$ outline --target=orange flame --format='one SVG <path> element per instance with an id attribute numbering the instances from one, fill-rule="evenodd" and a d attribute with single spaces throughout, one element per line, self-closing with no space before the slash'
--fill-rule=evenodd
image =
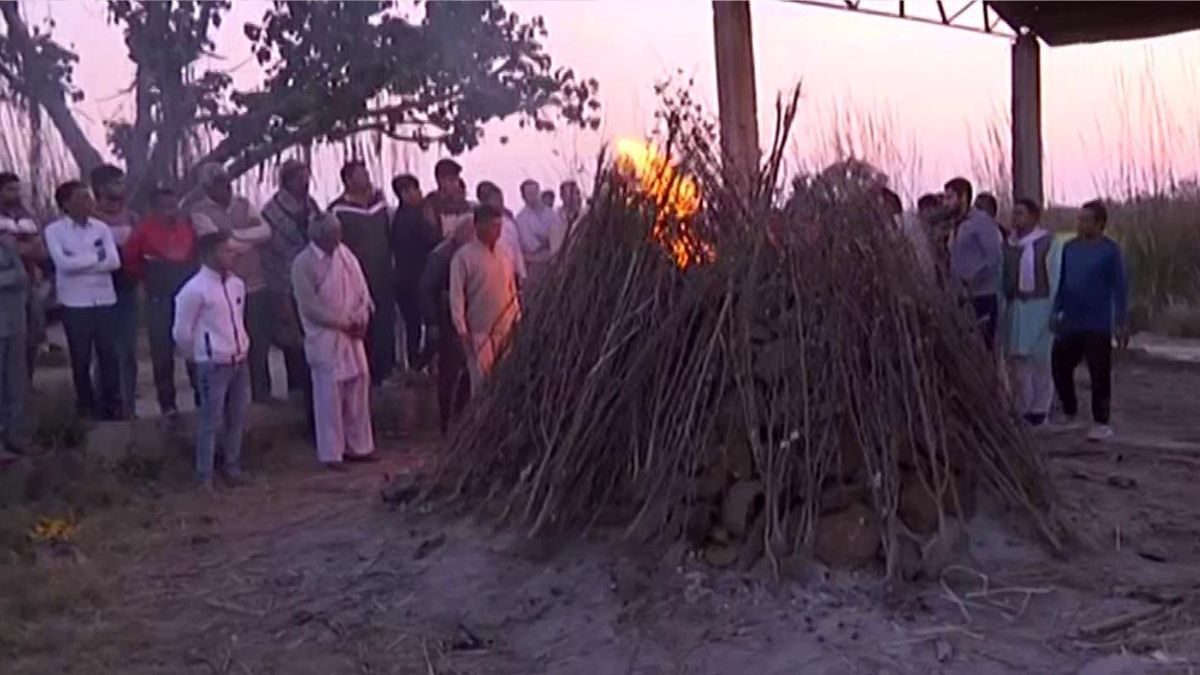
<path id="1" fill-rule="evenodd" d="M 616 146 L 616 166 L 619 171 L 636 179 L 641 192 L 656 201 L 660 212 L 653 233 L 654 239 L 670 254 L 678 267 L 682 269 L 693 263 L 701 262 L 712 258 L 712 246 L 698 240 L 688 230 L 686 221 L 700 210 L 700 191 L 694 179 L 678 170 L 666 156 L 649 143 L 632 139 L 618 139 Z M 671 231 L 671 219 L 677 222 L 676 231 Z"/>

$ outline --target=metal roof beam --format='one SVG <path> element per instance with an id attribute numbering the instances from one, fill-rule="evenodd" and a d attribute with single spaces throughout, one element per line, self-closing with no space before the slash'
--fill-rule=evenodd
<path id="1" fill-rule="evenodd" d="M 882 9 L 884 2 L 874 2 L 868 7 L 859 0 L 785 0 L 794 4 L 847 11 L 873 16 L 898 19 L 931 25 L 936 25 L 980 34 L 1014 39 L 1016 35 L 997 13 L 990 10 L 989 3 L 976 0 L 967 1 L 955 11 L 948 12 L 944 2 L 940 0 L 936 3 L 937 13 L 930 16 L 923 16 L 913 13 L 911 5 L 903 0 L 885 4 L 889 9 Z"/>

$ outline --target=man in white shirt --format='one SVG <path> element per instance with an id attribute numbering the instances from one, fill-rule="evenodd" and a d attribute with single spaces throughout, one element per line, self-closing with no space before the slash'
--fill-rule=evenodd
<path id="1" fill-rule="evenodd" d="M 540 184 L 533 180 L 526 180 L 521 185 L 520 190 L 525 206 L 517 215 L 516 220 L 523 252 L 528 281 L 531 286 L 537 284 L 544 275 L 555 252 L 553 244 L 555 236 L 563 227 L 558 214 L 553 208 L 547 207 L 541 198 Z"/>
<path id="2" fill-rule="evenodd" d="M 477 187 L 477 197 L 480 204 L 488 204 L 502 213 L 502 225 L 499 244 L 509 256 L 512 263 L 518 284 L 522 283 L 527 275 L 518 227 L 511 213 L 506 207 L 503 192 L 496 184 L 489 181 L 483 181 Z"/>
<path id="3" fill-rule="evenodd" d="M 450 264 L 449 302 L 451 318 L 466 356 L 473 394 L 478 393 L 483 382 L 506 345 L 512 329 L 521 314 L 512 263 L 498 244 L 502 226 L 502 213 L 488 205 L 480 205 L 474 212 L 476 237 L 456 252 Z"/>
<path id="4" fill-rule="evenodd" d="M 122 406 L 116 346 L 120 326 L 115 315 L 117 298 L 111 274 L 122 265 L 110 227 L 92 217 L 94 202 L 89 188 L 80 181 L 70 181 L 59 186 L 55 193 L 56 203 L 65 216 L 46 227 L 45 236 L 47 248 L 56 270 L 56 288 L 68 344 L 77 409 L 81 414 L 99 419 L 111 419 L 121 415 Z M 97 355 L 99 370 L 99 392 L 95 391 L 91 377 L 92 351 Z"/>
<path id="5" fill-rule="evenodd" d="M 295 259 L 292 269 L 292 284 L 305 335 L 304 345 L 312 377 L 318 460 L 331 470 L 343 470 L 345 462 L 370 462 L 376 459 L 370 415 L 370 377 L 365 341 L 374 306 L 360 262 L 347 246 L 342 244 L 342 226 L 335 216 L 326 213 L 311 222 L 309 232 L 311 242 Z"/>
<path id="6" fill-rule="evenodd" d="M 239 463 L 246 417 L 251 395 L 248 363 L 249 337 L 244 326 L 245 284 L 231 272 L 237 254 L 228 231 L 219 231 L 199 237 L 197 247 L 202 266 L 177 294 L 173 337 L 182 355 L 195 363 L 200 402 L 197 425 L 196 469 L 202 489 L 212 491 L 217 438 L 220 431 L 224 478 L 230 486 L 239 486 L 247 481 Z"/>

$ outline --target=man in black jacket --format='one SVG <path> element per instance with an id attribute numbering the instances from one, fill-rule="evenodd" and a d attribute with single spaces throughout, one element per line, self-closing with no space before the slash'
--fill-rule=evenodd
<path id="1" fill-rule="evenodd" d="M 466 405 L 470 397 L 470 384 L 465 355 L 451 319 L 449 303 L 450 263 L 458 249 L 470 240 L 474 233 L 473 225 L 469 223 L 459 227 L 451 237 L 438 245 L 430 255 L 420 280 L 420 303 L 425 322 L 426 336 L 431 347 L 436 346 L 438 359 L 437 387 L 441 431 L 446 433 L 452 420 Z"/>
<path id="2" fill-rule="evenodd" d="M 405 350 L 408 368 L 413 371 L 423 369 L 432 355 L 427 345 L 422 343 L 422 312 L 420 290 L 422 275 L 430 255 L 442 239 L 440 228 L 429 219 L 423 208 L 423 200 L 418 180 L 410 174 L 402 174 L 393 179 L 392 187 L 400 203 L 391 223 L 391 237 L 396 287 L 396 304 L 405 324 Z"/>

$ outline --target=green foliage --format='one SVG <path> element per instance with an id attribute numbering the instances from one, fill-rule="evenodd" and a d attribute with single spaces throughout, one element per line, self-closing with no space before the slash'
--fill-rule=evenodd
<path id="1" fill-rule="evenodd" d="M 251 88 L 236 91 L 227 72 L 201 68 L 201 59 L 214 49 L 214 31 L 220 27 L 231 2 L 107 0 L 108 19 L 122 29 L 128 56 L 134 65 L 134 118 L 108 123 L 108 142 L 127 165 L 135 198 L 145 195 L 151 181 L 170 176 L 187 179 L 187 171 L 206 160 L 227 163 L 235 177 L 297 146 L 339 141 L 361 133 L 413 143 L 424 149 L 438 143 L 455 154 L 479 145 L 484 124 L 513 116 L 521 125 L 548 132 L 561 123 L 595 129 L 599 124 L 596 82 L 555 64 L 542 45 L 547 30 L 541 18 L 523 20 L 496 1 L 411 3 L 276 1 L 266 10 L 261 21 L 243 27 L 254 57 L 266 72 L 263 81 Z M 54 41 L 49 30 L 29 29 L 14 2 L 0 2 L 8 32 L 0 41 L 0 92 L 24 96 L 46 108 L 79 166 L 85 170 L 101 160 L 62 99 L 82 97 L 70 78 L 77 56 Z"/>

